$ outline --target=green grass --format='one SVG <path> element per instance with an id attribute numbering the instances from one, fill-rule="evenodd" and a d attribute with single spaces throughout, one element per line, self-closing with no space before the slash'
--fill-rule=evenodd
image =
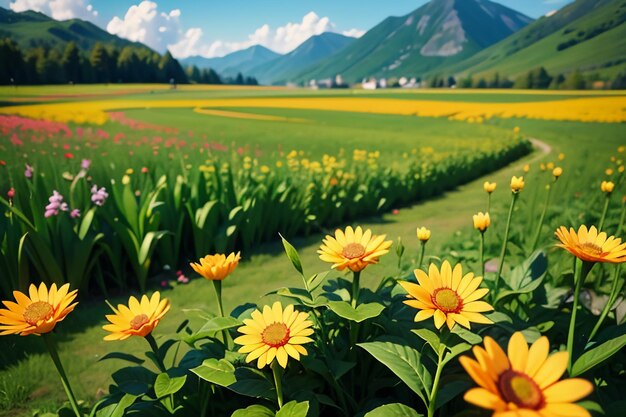
<path id="1" fill-rule="evenodd" d="M 582 169 L 598 176 L 610 154 L 622 141 L 624 125 L 589 124 L 514 120 L 497 122 L 508 130 L 517 124 L 531 136 L 540 138 L 554 147 L 551 155 L 535 153 L 485 178 L 496 181 L 499 185 L 494 198 L 494 221 L 505 214 L 501 208 L 509 201 L 508 181 L 513 174 L 519 175 L 524 164 L 541 160 L 554 160 L 557 152 L 566 151 L 566 166 L 583 164 Z M 100 327 L 108 310 L 102 299 L 80 304 L 72 315 L 57 327 L 61 353 L 79 397 L 92 401 L 101 389 L 106 391 L 112 371 L 124 365 L 120 361 L 96 362 L 106 353 L 117 350 L 132 353 L 140 353 L 148 349 L 143 340 L 134 339 L 123 342 L 103 342 L 104 331 Z M 417 226 L 425 226 L 432 229 L 434 235 L 428 245 L 427 255 L 439 255 L 441 246 L 455 236 L 458 231 L 471 227 L 471 214 L 485 209 L 485 196 L 480 179 L 452 191 L 441 197 L 406 208 L 401 208 L 397 215 L 387 214 L 379 218 L 364 219 L 358 223 L 371 228 L 377 233 L 385 233 L 391 238 L 401 237 L 407 248 L 407 257 L 416 259 L 418 247 L 414 232 Z M 64 397 L 51 362 L 45 355 L 43 343 L 38 337 L 7 336 L 0 339 L 0 363 L 4 365 L 0 375 L 0 408 L 10 408 L 0 415 L 30 415 L 26 408 L 52 410 L 62 402 Z M 224 282 L 224 300 L 227 311 L 246 301 L 262 302 L 262 295 L 283 285 L 300 286 L 299 278 L 285 257 L 278 241 L 260 247 L 243 262 L 231 277 Z M 164 293 L 172 302 L 173 308 L 156 330 L 156 335 L 170 335 L 186 316 L 181 310 L 199 308 L 216 312 L 212 284 L 198 279 Z M 309 274 L 327 269 L 327 265 L 318 260 L 315 252 L 322 236 L 318 235 L 292 241 L 300 252 L 305 270 Z M 395 273 L 396 258 L 392 253 L 381 259 L 380 265 L 368 269 L 362 277 L 366 286 L 381 275 Z M 114 302 L 125 302 L 124 297 Z"/>
<path id="2" fill-rule="evenodd" d="M 538 138 L 552 146 L 552 153 L 547 155 L 537 152 L 501 170 L 451 191 L 442 196 L 408 207 L 400 207 L 399 212 L 353 222 L 395 240 L 399 235 L 407 247 L 406 257 L 416 260 L 419 249 L 414 229 L 424 225 L 434 232 L 426 256 L 439 256 L 442 248 L 461 231 L 471 227 L 471 214 L 485 209 L 486 199 L 481 183 L 487 179 L 498 182 L 491 221 L 502 221 L 510 195 L 507 189 L 511 175 L 520 175 L 524 164 L 552 160 L 561 152 L 566 153 L 564 182 L 568 193 L 580 191 L 581 185 L 567 179 L 569 170 L 577 169 L 600 182 L 603 170 L 609 163 L 609 157 L 626 136 L 624 124 L 600 124 L 527 120 L 493 120 L 491 124 L 475 125 L 441 119 L 293 110 L 236 109 L 243 112 L 305 118 L 315 122 L 308 124 L 231 119 L 197 114 L 187 109 L 142 109 L 126 111 L 126 116 L 153 123 L 177 126 L 183 133 L 188 129 L 226 143 L 258 145 L 271 154 L 280 145 L 285 150 L 304 148 L 313 154 L 331 153 L 339 149 L 366 148 L 396 153 L 418 146 L 446 146 L 447 141 L 478 141 L 493 137 L 505 140 L 515 126 L 520 126 L 525 135 Z M 91 402 L 103 391 L 107 391 L 111 373 L 124 364 L 117 360 L 98 362 L 99 358 L 114 350 L 139 354 L 147 350 L 145 342 L 137 338 L 121 342 L 102 342 L 104 315 L 110 311 L 102 299 L 84 301 L 56 330 L 61 355 L 79 397 Z M 7 336 L 0 338 L 0 416 L 28 416 L 34 409 L 55 410 L 65 399 L 52 363 L 45 353 L 43 341 L 36 337 Z M 257 247 L 224 283 L 223 297 L 227 312 L 243 302 L 263 303 L 263 295 L 281 286 L 299 286 L 301 281 L 282 252 L 281 244 L 277 240 Z M 186 316 L 183 310 L 198 308 L 215 312 L 216 308 L 212 284 L 196 278 L 190 284 L 177 286 L 164 292 L 174 306 L 156 330 L 157 337 L 171 335 Z M 300 253 L 307 274 L 325 270 L 329 267 L 318 259 L 316 252 L 323 234 L 292 240 Z M 443 100 L 505 100 L 498 93 L 478 94 L 438 94 L 431 91 L 426 93 L 400 93 L 396 96 L 430 97 Z M 380 265 L 369 268 L 363 274 L 364 285 L 370 285 L 382 275 L 396 273 L 396 259 L 392 252 L 381 259 Z M 160 90 L 160 94 L 253 94 L 244 90 L 183 91 Z M 116 90 L 119 86 L 90 88 L 75 86 L 83 93 L 106 94 Z M 521 100 L 549 95 L 506 94 L 508 100 Z M 42 87 L 39 94 L 56 94 L 65 90 L 58 87 Z M 521 198 L 523 202 L 538 183 L 529 182 Z M 35 96 L 37 89 L 19 89 L 22 94 Z M 10 89 L 0 89 L 0 100 L 10 94 Z M 269 90 L 257 90 L 258 94 L 278 94 Z M 111 302 L 126 302 L 127 297 L 119 297 Z M 288 94 L 304 94 L 300 90 Z"/>

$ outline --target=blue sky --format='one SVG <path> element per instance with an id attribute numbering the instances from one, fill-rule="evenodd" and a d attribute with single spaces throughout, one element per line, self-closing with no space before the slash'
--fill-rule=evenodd
<path id="1" fill-rule="evenodd" d="M 141 41 L 158 50 L 170 49 L 175 56 L 181 57 L 193 54 L 217 56 L 258 43 L 282 53 L 292 49 L 311 35 L 329 30 L 357 37 L 390 15 L 404 15 L 425 4 L 429 0 L 319 0 L 313 1 L 281 0 L 150 0 L 0 0 L 0 5 L 19 11 L 29 9 L 40 11 L 60 20 L 77 17 L 89 20 L 112 33 L 134 40 Z M 539 17 L 570 2 L 572 0 L 495 0 L 500 3 L 534 18 Z"/>

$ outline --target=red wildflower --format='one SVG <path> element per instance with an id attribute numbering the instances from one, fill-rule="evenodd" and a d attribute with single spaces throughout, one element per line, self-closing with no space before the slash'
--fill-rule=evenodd
<path id="1" fill-rule="evenodd" d="M 65 153 L 64 156 L 67 159 L 73 159 L 74 157 L 74 155 L 73 154 L 68 152 L 69 153 Z"/>

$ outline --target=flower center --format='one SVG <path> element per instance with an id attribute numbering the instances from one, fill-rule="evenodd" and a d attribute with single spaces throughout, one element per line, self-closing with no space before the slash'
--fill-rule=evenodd
<path id="1" fill-rule="evenodd" d="M 447 288 L 441 288 L 436 290 L 432 297 L 433 303 L 441 310 L 446 313 L 456 313 L 460 311 L 462 306 L 462 301 L 458 295 L 454 290 Z"/>
<path id="2" fill-rule="evenodd" d="M 145 314 L 140 314 L 138 315 L 137 315 L 132 319 L 130 323 L 130 327 L 134 330 L 138 330 L 144 325 L 149 322 L 149 317 Z"/>
<path id="3" fill-rule="evenodd" d="M 533 409 L 537 410 L 543 406 L 545 402 L 542 391 L 534 381 L 524 373 L 508 370 L 500 375 L 498 383 L 500 392 L 502 396 L 507 402 L 511 402 L 522 408 Z"/>
<path id="4" fill-rule="evenodd" d="M 365 254 L 365 249 L 361 244 L 357 243 L 351 243 L 347 245 L 343 248 L 342 254 L 343 256 L 349 259 L 359 258 Z"/>
<path id="5" fill-rule="evenodd" d="M 264 343 L 272 347 L 277 347 L 284 346 L 289 341 L 290 335 L 290 331 L 288 327 L 283 323 L 273 323 L 266 327 L 262 334 L 262 339 Z"/>
<path id="6" fill-rule="evenodd" d="M 39 301 L 29 305 L 26 309 L 23 314 L 24 319 L 27 323 L 31 325 L 35 325 L 40 321 L 49 319 L 52 315 L 54 311 L 53 307 L 48 303 L 43 301 Z"/>
<path id="7" fill-rule="evenodd" d="M 603 254 L 602 249 L 601 247 L 592 242 L 587 242 L 579 244 L 579 247 L 585 252 L 590 253 L 596 255 L 601 255 Z"/>

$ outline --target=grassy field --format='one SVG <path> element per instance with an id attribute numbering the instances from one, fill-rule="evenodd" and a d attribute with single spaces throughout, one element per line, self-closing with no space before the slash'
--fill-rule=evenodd
<path id="1" fill-rule="evenodd" d="M 78 95 L 93 94 L 94 98 L 69 96 L 68 89 L 55 87 L 0 89 L 0 102 L 36 102 L 42 99 L 54 102 L 110 99 L 111 95 L 120 94 L 119 100 L 137 100 L 145 108 L 125 110 L 125 117 L 151 124 L 174 126 L 182 132 L 193 131 L 195 139 L 203 135 L 232 147 L 243 146 L 258 147 L 261 151 L 259 158 L 271 161 L 282 151 L 303 150 L 314 156 L 356 149 L 381 150 L 383 162 L 390 164 L 415 148 L 431 146 L 450 151 L 484 141 L 500 142 L 510 140 L 514 128 L 519 127 L 525 136 L 537 139 L 549 145 L 498 171 L 450 191 L 439 197 L 375 217 L 360 219 L 358 223 L 393 239 L 401 237 L 411 258 L 417 258 L 418 245 L 415 235 L 416 226 L 425 226 L 433 230 L 433 237 L 428 246 L 427 255 L 438 256 L 441 247 L 454 238 L 457 232 L 471 227 L 471 215 L 485 208 L 484 179 L 495 180 L 500 187 L 494 196 L 493 218 L 496 222 L 506 215 L 504 206 L 510 199 L 505 186 L 512 175 L 521 175 L 524 164 L 531 164 L 534 170 L 540 162 L 556 161 L 559 153 L 565 153 L 564 169 L 575 169 L 592 176 L 602 172 L 612 152 L 623 143 L 626 131 L 623 123 L 591 123 L 521 119 L 491 119 L 482 123 L 470 123 L 443 118 L 295 109 L 243 107 L 229 109 L 243 114 L 266 115 L 286 119 L 271 121 L 217 116 L 198 113 L 189 108 L 151 108 L 150 100 L 260 97 L 305 97 L 309 95 L 299 90 L 265 89 L 260 90 L 184 88 L 174 91 L 158 86 L 113 86 L 108 88 L 75 86 Z M 109 309 L 100 298 L 81 303 L 71 317 L 58 327 L 60 349 L 79 398 L 91 401 L 107 391 L 111 372 L 123 364 L 117 361 L 97 362 L 106 353 L 117 350 L 131 352 L 144 350 L 143 340 L 132 340 L 122 343 L 102 343 L 104 318 Z M 44 344 L 37 338 L 7 337 L 0 338 L 0 416 L 30 416 L 33 409 L 54 410 L 64 399 L 51 363 L 44 353 Z M 223 296 L 227 312 L 245 301 L 259 301 L 262 295 L 281 286 L 299 284 L 277 240 L 260 246 L 245 255 L 245 260 L 224 284 Z M 597 93 L 427 92 L 367 93 L 347 91 L 342 93 L 314 92 L 315 97 L 358 97 L 431 100 L 439 102 L 527 103 L 605 95 Z M 164 292 L 164 296 L 171 299 L 173 307 L 157 330 L 157 335 L 171 334 L 186 316 L 184 311 L 199 308 L 215 311 L 213 287 L 203 280 L 197 279 Z M 322 271 L 328 267 L 317 258 L 316 251 L 323 235 L 315 234 L 292 242 L 299 249 L 306 273 Z M 367 270 L 363 277 L 365 284 L 370 284 L 374 274 L 395 274 L 397 261 L 392 254 L 382 258 L 380 265 Z M 579 185 L 568 181 L 565 175 L 563 190 L 574 193 Z M 624 100 L 623 92 L 609 94 Z M 8 151 L 0 146 L 0 160 Z M 124 302 L 126 298 L 121 297 L 111 302 Z"/>

